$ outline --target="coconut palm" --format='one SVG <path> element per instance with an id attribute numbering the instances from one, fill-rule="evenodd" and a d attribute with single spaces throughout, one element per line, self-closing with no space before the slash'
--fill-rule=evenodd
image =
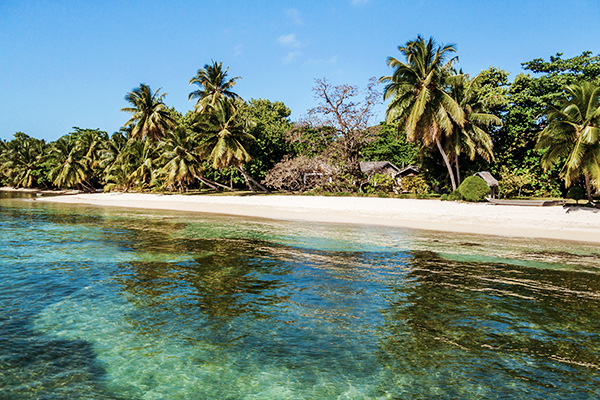
<path id="1" fill-rule="evenodd" d="M 38 185 L 41 173 L 41 164 L 44 160 L 46 155 L 46 146 L 45 141 L 32 138 L 24 134 L 20 133 L 15 135 L 15 139 L 10 142 L 0 142 L 2 155 L 0 158 L 0 169 L 8 179 L 7 183 L 16 188 L 23 187 L 30 188 Z"/>
<path id="2" fill-rule="evenodd" d="M 75 136 L 71 135 L 66 135 L 55 141 L 51 154 L 54 160 L 55 166 L 49 173 L 49 178 L 56 187 L 61 188 L 80 188 L 90 192 L 94 189 L 88 181 L 89 177 L 89 170 L 86 159 L 82 153 L 81 148 L 79 147 Z"/>
<path id="3" fill-rule="evenodd" d="M 454 160 L 456 172 L 457 186 L 461 183 L 459 163 L 459 157 L 464 152 L 471 161 L 478 154 L 485 160 L 489 162 L 494 160 L 492 140 L 487 131 L 490 126 L 502 126 L 502 120 L 496 116 L 482 111 L 488 107 L 496 104 L 501 100 L 495 96 L 490 96 L 479 100 L 476 90 L 480 88 L 482 75 L 478 75 L 471 80 L 467 74 L 459 74 L 449 78 L 451 94 L 464 112 L 465 118 L 463 127 L 455 123 L 453 131 L 446 139 L 446 146 L 447 152 Z"/>
<path id="4" fill-rule="evenodd" d="M 167 93 L 159 94 L 160 88 L 153 93 L 148 85 L 141 83 L 139 87 L 135 88 L 125 96 L 125 100 L 133 106 L 124 108 L 119 111 L 127 112 L 133 114 L 131 118 L 125 123 L 124 127 L 133 124 L 133 128 L 131 134 L 134 137 L 139 137 L 143 140 L 147 137 L 153 140 L 159 140 L 164 137 L 167 131 L 174 126 L 174 121 L 163 100 Z"/>
<path id="5" fill-rule="evenodd" d="M 233 100 L 240 98 L 237 94 L 230 90 L 236 84 L 236 80 L 241 79 L 241 77 L 235 77 L 227 80 L 227 75 L 228 67 L 223 72 L 222 63 L 218 63 L 213 61 L 213 65 L 205 64 L 203 68 L 198 70 L 196 76 L 190 80 L 190 84 L 195 84 L 201 87 L 189 94 L 189 100 L 198 99 L 195 106 L 196 112 L 201 112 L 209 106 L 214 106 L 217 100 L 224 98 L 228 98 Z"/>
<path id="6" fill-rule="evenodd" d="M 199 152 L 208 159 L 214 169 L 219 169 L 231 166 L 237 169 L 245 179 L 250 190 L 255 191 L 250 181 L 251 181 L 264 191 L 269 191 L 248 175 L 243 168 L 244 164 L 250 161 L 251 157 L 247 150 L 249 143 L 256 138 L 247 132 L 256 124 L 252 121 L 241 117 L 238 109 L 230 99 L 220 98 L 203 114 L 195 128 L 201 133 Z"/>
<path id="7" fill-rule="evenodd" d="M 584 175 L 588 201 L 592 202 L 590 183 L 590 177 L 600 183 L 600 88 L 596 83 L 586 82 L 577 85 L 571 85 L 566 88 L 568 98 L 560 103 L 558 107 L 549 105 L 547 115 L 549 125 L 539 134 L 537 148 L 544 151 L 541 159 L 542 167 L 546 169 L 559 162 L 565 160 L 561 173 L 564 178 L 567 188 L 578 176 Z"/>
<path id="8" fill-rule="evenodd" d="M 201 165 L 202 161 L 195 149 L 197 147 L 192 134 L 184 127 L 178 127 L 166 137 L 161 147 L 163 151 L 161 157 L 163 162 L 165 163 L 159 173 L 164 176 L 166 185 L 172 187 L 176 185 L 181 191 L 185 186 L 201 175 Z"/>
<path id="9" fill-rule="evenodd" d="M 458 103 L 447 93 L 447 77 L 452 73 L 452 65 L 457 59 L 457 56 L 446 61 L 447 55 L 456 51 L 454 45 L 437 46 L 431 37 L 427 42 L 419 35 L 416 40 L 410 41 L 403 46 L 399 46 L 399 50 L 406 59 L 406 63 L 392 57 L 388 57 L 388 66 L 394 69 L 393 75 L 380 78 L 380 82 L 385 82 L 384 100 L 392 99 L 386 111 L 387 122 L 396 122 L 404 125 L 408 142 L 422 141 L 424 146 L 429 146 L 435 143 L 447 167 L 453 189 L 456 189 L 456 183 L 448 157 L 442 145 L 442 138 L 452 133 L 455 125 L 463 128 L 465 120 L 464 112 Z"/>

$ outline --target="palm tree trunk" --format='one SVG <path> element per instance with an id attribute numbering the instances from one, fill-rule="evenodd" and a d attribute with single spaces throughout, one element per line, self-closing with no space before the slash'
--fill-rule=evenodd
<path id="1" fill-rule="evenodd" d="M 436 141 L 437 146 L 441 154 L 448 171 L 451 181 L 452 189 L 455 190 L 457 188 L 454 175 L 448 158 L 443 148 L 439 139 L 439 137 Z"/>
<path id="2" fill-rule="evenodd" d="M 590 183 L 589 172 L 586 170 L 584 173 L 586 189 L 587 194 L 587 198 L 590 204 L 594 204 L 593 200 L 591 196 L 591 187 Z"/>
<path id="3" fill-rule="evenodd" d="M 216 190 L 217 191 L 219 191 L 219 187 L 232 191 L 236 191 L 235 190 L 227 186 L 214 181 L 212 181 L 204 177 L 196 176 L 197 179 Z"/>
<path id="4" fill-rule="evenodd" d="M 251 184 L 248 178 L 250 178 L 245 173 L 240 167 L 236 167 L 240 172 L 244 178 L 247 185 L 250 190 L 254 193 L 257 192 Z"/>
<path id="5" fill-rule="evenodd" d="M 456 174 L 457 184 L 459 187 L 461 183 L 461 179 L 459 167 L 458 155 L 456 155 L 455 158 L 455 164 Z"/>
<path id="6" fill-rule="evenodd" d="M 266 193 L 270 193 L 271 192 L 255 180 L 244 171 L 243 167 L 236 167 L 248 182 L 248 178 L 251 181 L 263 191 Z"/>

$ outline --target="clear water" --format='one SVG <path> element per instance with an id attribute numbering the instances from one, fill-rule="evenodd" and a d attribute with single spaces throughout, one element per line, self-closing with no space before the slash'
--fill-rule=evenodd
<path id="1" fill-rule="evenodd" d="M 600 399 L 600 250 L 597 246 L 565 242 L 436 233 L 378 227 L 303 223 L 218 216 L 53 205 L 2 196 L 0 203 L 0 399 L 402 399 L 406 398 L 463 399 Z"/>

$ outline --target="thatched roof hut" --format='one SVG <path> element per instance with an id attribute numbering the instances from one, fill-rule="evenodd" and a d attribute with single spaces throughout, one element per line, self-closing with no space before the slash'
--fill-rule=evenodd
<path id="1" fill-rule="evenodd" d="M 405 177 L 415 176 L 419 174 L 420 172 L 419 167 L 410 165 L 405 168 L 404 168 L 398 173 L 398 177 L 402 178 Z"/>
<path id="2" fill-rule="evenodd" d="M 474 174 L 474 176 L 477 176 L 481 178 L 487 183 L 491 190 L 490 197 L 495 199 L 496 195 L 496 190 L 499 184 L 498 180 L 495 179 L 489 172 L 485 171 L 481 171 Z"/>
<path id="3" fill-rule="evenodd" d="M 400 178 L 408 176 L 414 176 L 419 174 L 419 168 L 415 166 L 410 166 L 401 169 L 392 163 L 385 161 L 380 162 L 360 162 L 360 170 L 364 173 L 369 177 L 377 173 L 381 174 L 385 174 L 389 175 L 394 178 Z"/>
<path id="4" fill-rule="evenodd" d="M 400 172 L 400 168 L 391 163 L 386 161 L 380 162 L 360 162 L 360 170 L 368 176 L 371 176 L 375 174 L 387 174 L 393 177 Z"/>

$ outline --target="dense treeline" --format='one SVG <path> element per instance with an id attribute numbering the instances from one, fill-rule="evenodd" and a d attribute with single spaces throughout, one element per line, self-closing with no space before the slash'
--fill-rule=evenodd
<path id="1" fill-rule="evenodd" d="M 478 171 L 487 170 L 500 179 L 501 196 L 564 196 L 571 185 L 585 187 L 589 200 L 600 179 L 600 57 L 588 52 L 565 60 L 560 53 L 548 60 L 538 59 L 523 64 L 525 71 L 509 82 L 507 71 L 492 67 L 471 76 L 455 69 L 456 55 L 454 45 L 439 46 L 432 40 L 419 37 L 399 47 L 401 57 L 388 59 L 392 74 L 381 78 L 384 98 L 389 101 L 385 121 L 377 124 L 374 120 L 373 106 L 382 99 L 373 80 L 363 92 L 351 85 L 334 86 L 326 80 L 317 80 L 313 90 L 320 103 L 297 122 L 290 121 L 291 111 L 281 102 L 262 99 L 245 101 L 232 90 L 239 77 L 229 78 L 221 63 L 206 64 L 189 82 L 199 88 L 190 93 L 189 100 L 196 100 L 195 108 L 184 115 L 164 103 L 165 94 L 142 83 L 124 97 L 131 106 L 121 110 L 132 115 L 120 130 L 111 135 L 101 130 L 77 128 L 50 144 L 17 131 L 11 141 L 0 141 L 0 184 L 13 187 L 92 190 L 141 190 L 182 191 L 205 188 L 215 191 L 234 190 L 245 187 L 253 191 L 318 189 L 328 191 L 393 190 L 394 183 L 381 176 L 368 180 L 358 167 L 359 161 L 389 161 L 399 166 L 412 164 L 421 167 L 421 189 L 452 192 L 464 178 Z"/>

